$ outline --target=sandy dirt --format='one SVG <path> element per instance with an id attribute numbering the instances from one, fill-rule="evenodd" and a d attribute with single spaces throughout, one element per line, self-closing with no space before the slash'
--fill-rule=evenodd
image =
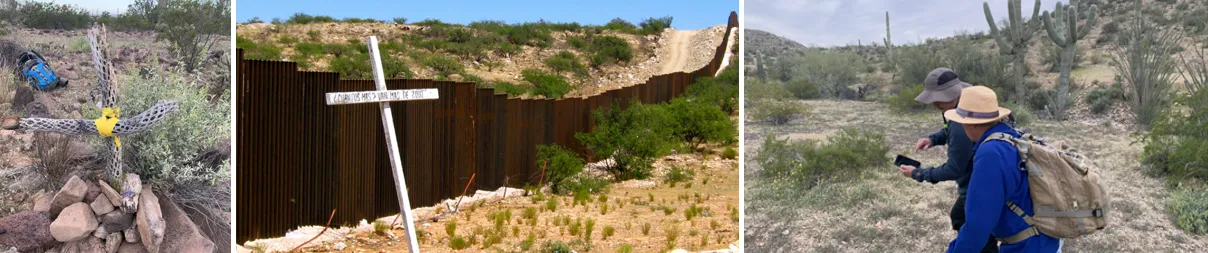
<path id="1" fill-rule="evenodd" d="M 861 180 L 835 185 L 822 186 L 806 192 L 774 188 L 770 178 L 762 177 L 760 165 L 749 159 L 760 150 L 764 136 L 771 135 L 820 140 L 842 128 L 884 131 L 891 148 L 889 156 L 902 153 L 920 160 L 927 166 L 943 162 L 946 157 L 943 146 L 908 154 L 915 140 L 939 129 L 941 119 L 938 111 L 930 110 L 924 113 L 904 114 L 891 112 L 885 104 L 849 101 L 801 101 L 813 111 L 803 119 L 775 127 L 762 123 L 745 123 L 746 180 L 745 241 L 750 252 L 942 252 L 957 233 L 951 227 L 948 214 L 957 193 L 954 181 L 934 185 L 905 178 L 890 164 L 874 169 Z M 1114 213 L 1110 227 L 1094 234 L 1065 242 L 1063 252 L 1208 252 L 1208 236 L 1190 234 L 1175 227 L 1165 206 L 1169 193 L 1162 179 L 1148 176 L 1141 171 L 1139 160 L 1142 145 L 1133 143 L 1132 126 L 1111 122 L 1092 124 L 1075 121 L 1039 121 L 1023 128 L 1048 139 L 1070 141 L 1098 166 L 1108 188 Z"/>
<path id="2" fill-rule="evenodd" d="M 686 31 L 674 30 L 669 32 L 670 34 L 664 47 L 668 50 L 659 50 L 665 52 L 662 56 L 666 58 L 667 60 L 661 63 L 658 74 L 664 74 L 682 71 L 684 71 L 689 55 L 690 49 L 688 41 L 696 32 L 694 31 Z"/>

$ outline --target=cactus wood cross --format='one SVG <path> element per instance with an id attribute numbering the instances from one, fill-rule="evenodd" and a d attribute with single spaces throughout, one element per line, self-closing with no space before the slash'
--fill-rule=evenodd
<path id="1" fill-rule="evenodd" d="M 177 110 L 175 103 L 170 101 L 160 101 L 147 110 L 133 117 L 119 119 L 117 84 L 110 79 L 114 74 L 112 63 L 106 60 L 107 56 L 104 25 L 89 30 L 88 36 L 92 52 L 92 59 L 98 73 L 98 82 L 93 98 L 104 114 L 96 120 L 80 119 L 29 118 L 9 117 L 4 119 L 3 128 L 8 129 L 35 132 L 53 132 L 69 135 L 82 135 L 97 134 L 107 137 L 111 137 L 107 143 L 110 155 L 105 168 L 109 183 L 119 190 L 122 197 L 121 210 L 128 213 L 135 212 L 141 188 L 138 175 L 132 173 L 127 176 L 123 168 L 121 146 L 119 137 L 145 131 Z M 101 99 L 95 98 L 99 92 Z"/>
<path id="2" fill-rule="evenodd" d="M 1076 0 L 1070 0 L 1069 6 L 1063 6 L 1061 2 L 1057 2 L 1052 17 L 1058 21 L 1052 21 L 1047 10 L 1041 16 L 1046 30 L 1051 41 L 1061 49 L 1059 68 L 1060 72 L 1059 84 L 1056 95 L 1050 106 L 1057 107 L 1049 111 L 1055 119 L 1065 119 L 1065 109 L 1070 83 L 1070 72 L 1074 63 L 1075 50 L 1077 50 L 1077 41 L 1085 37 L 1095 25 L 1098 7 L 1092 4 L 1086 13 L 1079 13 Z M 1086 15 L 1086 23 L 1078 27 L 1079 14 Z M 1065 22 L 1064 27 L 1058 26 Z"/>
<path id="3" fill-rule="evenodd" d="M 1024 77 L 1026 70 L 1025 58 L 1028 50 L 1028 43 L 1036 31 L 1041 28 L 1040 11 L 1040 0 L 1035 1 L 1032 17 L 1028 20 L 1023 20 L 1021 12 L 1021 0 L 1008 0 L 1008 13 L 1007 26 L 1000 31 L 992 14 L 988 3 L 983 3 L 984 14 L 990 29 L 990 34 L 994 37 L 1001 54 L 1012 56 L 1015 73 L 1014 79 L 1015 93 L 1014 101 L 1019 104 L 1026 100 L 1026 87 Z"/>

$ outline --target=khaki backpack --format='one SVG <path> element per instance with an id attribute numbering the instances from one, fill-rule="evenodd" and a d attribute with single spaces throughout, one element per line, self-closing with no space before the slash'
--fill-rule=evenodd
<path id="1" fill-rule="evenodd" d="M 1006 203 L 1009 209 L 1024 219 L 1030 227 L 1014 235 L 997 239 L 1005 243 L 1017 243 L 1036 235 L 1043 234 L 1058 238 L 1074 238 L 1093 233 L 1108 226 L 1107 210 L 1110 201 L 1096 168 L 1073 150 L 1060 141 L 1049 145 L 1041 139 L 1025 133 L 1019 139 L 1004 133 L 994 133 L 984 141 L 1001 140 L 1010 143 L 1018 149 L 1021 163 L 1020 170 L 1026 172 L 1032 200 L 1034 215 L 1029 217 L 1021 208 L 1011 201 Z"/>

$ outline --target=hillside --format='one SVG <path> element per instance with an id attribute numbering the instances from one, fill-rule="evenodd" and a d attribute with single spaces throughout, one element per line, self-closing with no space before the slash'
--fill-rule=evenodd
<path id="1" fill-rule="evenodd" d="M 748 52 L 760 52 L 769 55 L 778 55 L 780 52 L 804 49 L 805 46 L 795 41 L 769 32 L 756 29 L 744 29 L 744 46 Z M 746 58 L 751 59 L 755 56 L 747 54 Z"/>
<path id="2" fill-rule="evenodd" d="M 497 21 L 481 21 L 463 25 L 427 20 L 406 24 L 384 23 L 358 23 L 270 24 L 262 23 L 237 25 L 237 47 L 248 50 L 246 58 L 296 61 L 303 70 L 340 72 L 345 79 L 370 79 L 364 40 L 371 35 L 377 36 L 388 78 L 414 78 L 476 82 L 516 96 L 527 97 L 573 97 L 588 96 L 643 82 L 653 75 L 681 71 L 691 71 L 706 65 L 725 31 L 723 24 L 699 30 L 680 31 L 669 28 L 643 29 L 628 23 L 614 25 L 618 20 L 603 27 L 580 25 L 576 23 L 543 23 L 507 24 Z"/>

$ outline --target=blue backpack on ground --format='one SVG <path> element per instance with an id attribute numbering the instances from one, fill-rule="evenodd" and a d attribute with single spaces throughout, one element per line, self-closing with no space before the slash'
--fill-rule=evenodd
<path id="1" fill-rule="evenodd" d="M 67 85 L 68 81 L 58 77 L 50 67 L 42 56 L 33 50 L 29 50 L 22 54 L 17 61 L 18 73 L 23 77 L 36 89 L 42 91 L 49 91 Z"/>

